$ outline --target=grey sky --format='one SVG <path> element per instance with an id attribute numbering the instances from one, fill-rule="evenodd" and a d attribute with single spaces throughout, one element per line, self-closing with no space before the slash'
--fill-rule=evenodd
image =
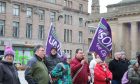
<path id="1" fill-rule="evenodd" d="M 100 0 L 100 12 L 103 13 L 107 11 L 106 6 L 110 4 L 114 4 L 120 2 L 122 0 Z M 89 7 L 88 11 L 91 12 L 90 10 L 92 9 L 90 8 L 92 0 L 89 0 Z"/>

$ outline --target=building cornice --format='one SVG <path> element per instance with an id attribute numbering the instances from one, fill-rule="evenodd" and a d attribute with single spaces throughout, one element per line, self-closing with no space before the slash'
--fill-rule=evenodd
<path id="1" fill-rule="evenodd" d="M 50 10 L 51 11 L 60 12 L 62 9 L 61 5 L 53 4 L 47 3 L 46 1 L 46 4 L 54 5 L 58 6 L 56 7 L 60 9 L 58 9 L 45 6 L 32 3 L 29 3 L 22 1 L 13 0 L 12 3 L 16 3 L 21 4 L 22 8 L 23 6 L 22 11 L 25 11 L 26 7 L 31 7 L 37 9 L 44 9 L 49 11 Z"/>
<path id="2" fill-rule="evenodd" d="M 105 19 L 109 21 L 114 21 L 118 19 L 119 17 L 123 17 L 130 16 L 140 15 L 140 11 L 132 11 L 134 12 L 130 12 L 118 13 L 102 13 L 104 14 L 95 15 L 92 21 L 93 22 L 99 22 L 101 17 L 107 18 Z"/>
<path id="3" fill-rule="evenodd" d="M 85 12 L 71 8 L 67 7 L 63 7 L 63 10 L 69 11 L 77 13 L 86 14 L 84 15 L 89 15 L 89 13 L 87 12 Z"/>
<path id="4" fill-rule="evenodd" d="M 134 4 L 140 4 L 140 1 L 135 1 L 133 2 L 121 2 L 117 4 L 108 5 L 107 8 L 116 7 L 120 6 L 124 6 Z"/>

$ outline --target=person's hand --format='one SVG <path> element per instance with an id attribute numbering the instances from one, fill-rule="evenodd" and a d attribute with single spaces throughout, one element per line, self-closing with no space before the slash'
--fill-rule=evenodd
<path id="1" fill-rule="evenodd" d="M 84 58 L 81 62 L 81 63 L 83 66 L 85 62 Z"/>
<path id="2" fill-rule="evenodd" d="M 106 82 L 110 82 L 111 79 L 109 78 L 105 78 L 105 79 Z"/>

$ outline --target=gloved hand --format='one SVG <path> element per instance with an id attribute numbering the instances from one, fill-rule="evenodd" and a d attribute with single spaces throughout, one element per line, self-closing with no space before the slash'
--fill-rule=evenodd
<path id="1" fill-rule="evenodd" d="M 62 72 L 63 75 L 66 75 L 67 73 L 67 69 L 64 69 Z"/>
<path id="2" fill-rule="evenodd" d="M 105 78 L 105 79 L 106 82 L 110 82 L 111 79 L 109 78 Z"/>

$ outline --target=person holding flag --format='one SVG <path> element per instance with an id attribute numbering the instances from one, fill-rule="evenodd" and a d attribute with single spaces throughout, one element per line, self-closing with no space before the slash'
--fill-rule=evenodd
<path id="1" fill-rule="evenodd" d="M 49 35 L 48 33 L 48 38 L 46 44 L 46 57 L 47 55 L 46 61 L 46 65 L 48 69 L 50 78 L 50 82 L 54 84 L 57 84 L 55 83 L 57 78 L 53 77 L 51 74 L 51 72 L 58 63 L 60 63 L 60 59 L 62 55 L 61 46 L 61 44 L 59 40 L 57 39 L 55 30 L 53 25 L 51 22 L 50 28 Z"/>
<path id="2" fill-rule="evenodd" d="M 94 36 L 91 43 L 89 48 L 89 52 L 95 54 L 95 52 L 98 57 L 99 55 L 99 59 L 100 57 L 101 61 L 105 61 L 106 57 L 110 55 L 112 51 L 112 38 L 111 29 L 109 25 L 105 19 L 103 18 L 101 18 L 99 24 L 98 23 L 98 28 L 97 28 Z M 96 65 L 91 65 L 90 63 L 90 66 L 95 66 L 96 68 L 96 70 L 102 70 L 100 71 L 104 72 L 102 68 L 98 67 L 100 64 L 100 62 L 98 66 L 98 64 Z M 95 74 L 95 70 L 94 72 L 94 75 L 93 74 L 92 72 L 92 76 L 94 76 Z M 108 65 L 105 65 L 107 69 L 108 69 L 107 66 Z M 96 79 L 98 75 L 97 76 L 97 72 L 96 75 Z M 104 82 L 107 80 L 103 79 L 104 81 Z M 101 83 L 101 84 L 105 84 L 106 83 Z M 90 71 L 92 71 L 91 68 Z M 100 74 L 103 75 L 105 74 Z M 112 79 L 111 77 L 110 79 Z M 98 82 L 96 83 L 98 84 Z"/>

